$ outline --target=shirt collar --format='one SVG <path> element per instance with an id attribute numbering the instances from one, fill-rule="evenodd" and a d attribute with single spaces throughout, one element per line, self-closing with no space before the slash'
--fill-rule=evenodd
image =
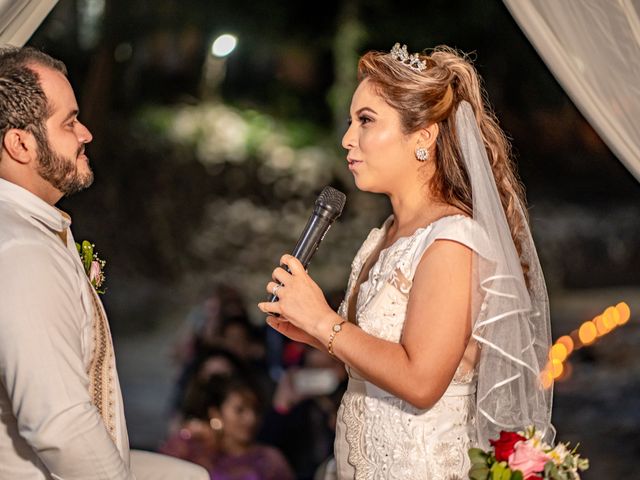
<path id="1" fill-rule="evenodd" d="M 0 178 L 0 202 L 8 202 L 15 205 L 20 213 L 30 216 L 39 221 L 51 229 L 57 232 L 64 232 L 71 226 L 71 218 L 64 212 L 49 204 L 26 189 L 8 181 Z"/>

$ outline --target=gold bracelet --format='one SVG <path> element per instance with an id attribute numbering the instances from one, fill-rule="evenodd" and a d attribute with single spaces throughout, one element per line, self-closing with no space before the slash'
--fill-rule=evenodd
<path id="1" fill-rule="evenodd" d="M 342 325 L 347 322 L 345 321 L 347 320 L 342 320 L 342 321 L 333 325 L 331 333 L 328 341 L 328 345 L 327 348 L 328 352 L 331 356 L 335 356 L 333 350 L 333 343 L 336 336 L 342 329 Z"/>

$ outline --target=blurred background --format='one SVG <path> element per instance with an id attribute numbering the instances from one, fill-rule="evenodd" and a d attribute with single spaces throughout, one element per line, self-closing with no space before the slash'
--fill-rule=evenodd
<path id="1" fill-rule="evenodd" d="M 281 254 L 292 249 L 320 190 L 329 184 L 348 194 L 345 210 L 324 241 L 309 270 L 335 306 L 340 300 L 353 256 L 370 229 L 379 225 L 391 211 L 384 198 L 355 190 L 340 144 L 354 87 L 357 57 L 368 49 L 388 50 L 396 42 L 407 43 L 411 52 L 445 43 L 469 54 L 484 79 L 488 97 L 511 140 L 521 177 L 526 187 L 534 236 L 549 288 L 554 339 L 567 335 L 611 306 L 625 301 L 631 309 L 630 321 L 571 354 L 556 385 L 554 419 L 560 441 L 581 442 L 581 452 L 593 462 L 584 479 L 632 477 L 640 450 L 640 363 L 635 359 L 640 343 L 637 311 L 640 307 L 640 186 L 576 109 L 500 1 L 431 0 L 422 2 L 375 0 L 304 2 L 265 0 L 60 0 L 28 42 L 65 61 L 81 107 L 81 118 L 95 136 L 88 150 L 97 179 L 91 189 L 60 202 L 73 218 L 75 239 L 90 239 L 107 265 L 107 293 L 103 296 L 113 331 L 132 447 L 156 451 L 166 440 L 187 378 L 210 325 L 216 346 L 237 347 L 248 364 L 264 370 L 265 402 L 284 418 L 291 408 L 273 403 L 283 389 L 281 371 L 274 371 L 269 347 L 275 338 L 267 334 L 255 304 L 265 297 L 263 288 Z M 315 402 L 326 417 L 314 458 L 305 459 L 273 431 L 287 429 L 276 421 L 258 435 L 281 449 L 299 478 L 313 478 L 303 464 L 318 466 L 330 445 L 332 396 L 329 403 Z M 285 345 L 278 358 L 282 366 L 326 365 L 292 345 Z M 239 318 L 240 329 L 227 328 Z"/>

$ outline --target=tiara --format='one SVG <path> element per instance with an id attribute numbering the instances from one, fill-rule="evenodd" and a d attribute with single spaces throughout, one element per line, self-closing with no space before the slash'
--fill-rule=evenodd
<path id="1" fill-rule="evenodd" d="M 420 59 L 418 54 L 409 54 L 406 45 L 399 46 L 401 45 L 397 43 L 391 48 L 390 55 L 396 60 L 407 66 L 416 72 L 420 72 L 426 69 L 427 67 L 426 61 Z"/>

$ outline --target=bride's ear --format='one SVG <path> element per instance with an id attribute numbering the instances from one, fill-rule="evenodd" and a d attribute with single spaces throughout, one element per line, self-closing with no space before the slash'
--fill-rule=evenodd
<path id="1" fill-rule="evenodd" d="M 432 124 L 419 130 L 420 139 L 423 146 L 427 148 L 427 150 L 431 151 L 437 139 L 439 132 L 439 127 L 438 123 L 432 123 Z"/>

